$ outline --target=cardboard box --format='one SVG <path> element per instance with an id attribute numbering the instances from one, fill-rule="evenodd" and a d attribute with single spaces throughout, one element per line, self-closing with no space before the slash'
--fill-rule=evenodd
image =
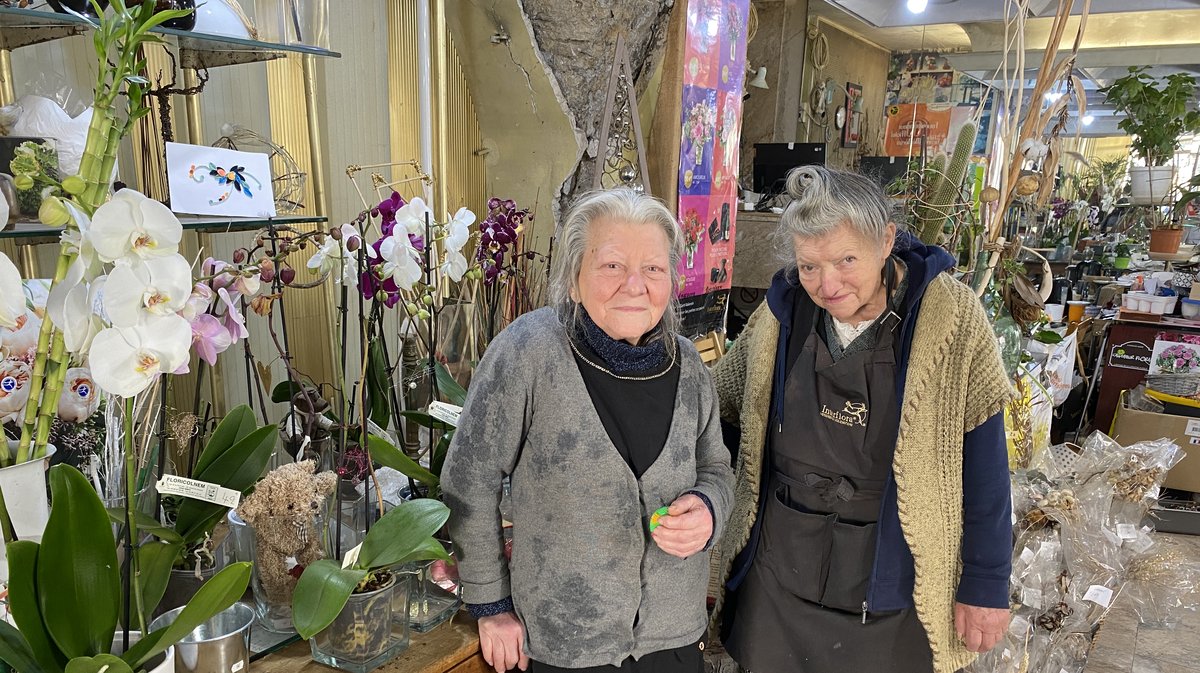
<path id="1" fill-rule="evenodd" d="M 1165 487 L 1200 493 L 1200 418 L 1196 418 L 1135 410 L 1127 407 L 1125 393 L 1122 393 L 1110 434 L 1113 439 L 1125 446 L 1141 441 L 1151 441 L 1166 437 L 1177 443 L 1186 454 L 1183 460 L 1170 470 L 1165 481 Z"/>

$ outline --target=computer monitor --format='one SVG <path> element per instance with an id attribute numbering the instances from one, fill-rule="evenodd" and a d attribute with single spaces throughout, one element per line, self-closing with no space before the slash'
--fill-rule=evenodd
<path id="1" fill-rule="evenodd" d="M 783 193 L 788 172 L 796 167 L 806 165 L 823 165 L 825 161 L 826 147 L 824 143 L 756 143 L 753 165 L 753 183 L 754 191 L 761 194 Z"/>

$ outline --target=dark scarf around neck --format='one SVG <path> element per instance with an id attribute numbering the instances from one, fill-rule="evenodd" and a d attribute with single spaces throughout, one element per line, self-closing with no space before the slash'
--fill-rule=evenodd
<path id="1" fill-rule="evenodd" d="M 611 337 L 592 320 L 583 306 L 579 304 L 578 309 L 582 318 L 576 336 L 596 354 L 613 373 L 618 374 L 643 373 L 662 369 L 668 360 L 665 338 L 655 338 L 662 329 L 661 322 L 648 336 L 650 341 L 643 345 L 635 346 L 623 340 L 616 340 Z"/>

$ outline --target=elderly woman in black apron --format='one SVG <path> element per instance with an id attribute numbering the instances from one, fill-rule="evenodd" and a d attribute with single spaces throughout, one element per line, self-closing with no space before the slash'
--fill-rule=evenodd
<path id="1" fill-rule="evenodd" d="M 725 590 L 717 603 L 726 651 L 746 670 L 756 673 L 828 673 L 834 671 L 954 672 L 997 643 L 1007 626 L 1011 543 L 1009 485 L 1002 408 L 1012 393 L 988 322 L 973 292 L 947 274 L 955 260 L 941 248 L 922 244 L 890 222 L 888 201 L 877 185 L 858 174 L 805 166 L 789 175 L 788 188 L 794 200 L 781 216 L 780 243 L 790 264 L 776 276 L 766 300 L 715 372 L 724 423 L 740 435 L 737 465 L 737 503 L 717 555 Z"/>

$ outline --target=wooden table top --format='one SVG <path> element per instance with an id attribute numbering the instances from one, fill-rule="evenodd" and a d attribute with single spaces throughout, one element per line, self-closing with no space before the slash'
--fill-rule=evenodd
<path id="1" fill-rule="evenodd" d="M 466 612 L 459 612 L 450 622 L 440 625 L 430 632 L 423 634 L 413 633 L 409 647 L 394 659 L 376 669 L 376 673 L 482 673 L 488 669 L 480 654 L 476 622 Z M 298 641 L 251 664 L 249 673 L 327 673 L 331 669 L 312 660 L 310 646 L 307 641 Z"/>

